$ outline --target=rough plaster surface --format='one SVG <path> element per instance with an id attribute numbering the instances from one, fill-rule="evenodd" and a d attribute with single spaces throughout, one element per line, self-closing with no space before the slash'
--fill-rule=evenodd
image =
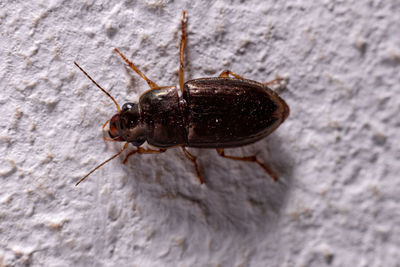
<path id="1" fill-rule="evenodd" d="M 0 182 L 0 266 L 400 266 L 400 211 L 399 207 L 400 139 L 400 1 L 225 1 L 187 3 L 180 1 L 39 1 L 0 2 L 0 103 Z M 133 156 L 125 166 L 117 159 L 96 172 L 77 188 L 73 184 L 92 168 L 118 151 L 122 144 L 102 141 L 101 125 L 115 113 L 115 105 L 72 64 L 77 61 L 122 104 L 134 100 L 147 89 L 147 84 L 136 76 L 112 50 L 116 46 L 160 86 L 177 84 L 178 56 L 181 12 L 184 7 L 188 13 L 188 38 L 186 62 L 186 79 L 218 75 L 223 69 L 230 69 L 248 78 L 266 82 L 279 75 L 289 78 L 287 88 L 279 92 L 291 106 L 291 117 L 268 138 L 248 147 L 228 150 L 229 154 L 246 155 L 255 153 L 279 173 L 281 181 L 274 183 L 256 165 L 230 161 L 219 157 L 214 150 L 194 150 L 207 183 L 201 186 L 196 178 L 193 166 L 177 148 L 160 155 Z"/>

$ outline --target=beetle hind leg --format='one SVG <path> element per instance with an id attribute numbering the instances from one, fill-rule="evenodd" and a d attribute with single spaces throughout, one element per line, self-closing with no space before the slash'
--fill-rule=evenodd
<path id="1" fill-rule="evenodd" d="M 216 149 L 216 150 L 219 155 L 225 158 L 241 161 L 254 162 L 256 163 L 264 169 L 270 176 L 275 182 L 278 181 L 278 177 L 268 166 L 263 163 L 259 161 L 255 155 L 244 157 L 240 157 L 227 155 L 226 156 L 223 148 L 221 148 Z"/>
<path id="2" fill-rule="evenodd" d="M 226 70 L 222 72 L 221 73 L 218 77 L 223 78 L 229 78 L 229 76 L 232 76 L 236 78 L 237 79 L 244 80 L 245 78 L 229 70 Z M 284 79 L 278 76 L 279 77 L 275 77 L 277 78 L 273 80 L 266 83 L 261 83 L 265 86 L 268 86 L 272 84 L 278 83 Z"/>
<path id="3" fill-rule="evenodd" d="M 205 181 L 201 175 L 199 169 L 197 162 L 197 157 L 188 152 L 185 147 L 181 146 L 183 147 L 181 147 L 187 158 L 193 162 L 194 163 L 197 176 L 201 184 L 205 183 Z"/>
<path id="4" fill-rule="evenodd" d="M 263 85 L 268 86 L 272 84 L 278 83 L 282 81 L 284 79 L 282 78 L 278 76 L 279 77 L 275 77 L 277 78 L 273 80 L 266 83 L 263 83 Z"/>
<path id="5" fill-rule="evenodd" d="M 244 78 L 233 72 L 229 70 L 226 70 L 222 72 L 218 77 L 223 78 L 229 78 L 229 74 L 230 75 L 236 78 L 237 79 L 244 80 Z"/>

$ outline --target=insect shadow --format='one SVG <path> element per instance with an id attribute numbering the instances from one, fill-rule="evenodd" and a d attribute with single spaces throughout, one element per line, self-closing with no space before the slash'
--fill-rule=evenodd
<path id="1" fill-rule="evenodd" d="M 251 152 L 256 148 L 269 146 L 269 152 L 274 155 L 274 165 L 282 176 L 277 183 L 266 177 L 262 170 L 253 167 L 249 164 L 233 162 L 223 164 L 224 159 L 208 150 L 198 150 L 197 156 L 200 160 L 200 168 L 207 176 L 207 186 L 199 186 L 195 183 L 182 182 L 182 180 L 193 180 L 193 174 L 187 169 L 191 166 L 186 165 L 183 156 L 180 162 L 176 162 L 178 157 L 153 157 L 143 158 L 139 161 L 131 161 L 123 168 L 127 177 L 126 184 L 134 193 L 138 197 L 137 202 L 144 206 L 141 210 L 146 210 L 146 216 L 153 217 L 158 220 L 165 220 L 169 227 L 179 229 L 179 225 L 186 224 L 191 227 L 197 226 L 218 231 L 222 230 L 245 234 L 253 231 L 268 232 L 273 231 L 280 217 L 282 209 L 285 205 L 291 185 L 293 164 L 289 153 L 281 148 L 281 139 L 274 134 L 267 140 L 263 140 L 248 148 Z M 157 164 L 162 170 L 163 166 L 175 166 L 175 170 L 168 174 L 153 169 L 151 173 L 142 171 L 138 173 L 132 174 L 132 169 L 147 169 L 148 165 Z M 263 153 L 259 153 L 261 158 L 268 157 Z M 206 168 L 209 164 L 213 167 Z M 246 148 L 243 154 L 248 152 Z"/>

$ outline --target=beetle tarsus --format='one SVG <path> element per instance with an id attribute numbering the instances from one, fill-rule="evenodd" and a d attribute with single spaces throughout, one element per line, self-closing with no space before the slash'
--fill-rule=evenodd
<path id="1" fill-rule="evenodd" d="M 263 163 L 259 161 L 255 155 L 245 157 L 241 157 L 235 156 L 225 155 L 224 149 L 222 148 L 215 149 L 219 155 L 225 158 L 241 161 L 254 162 L 256 163 L 264 169 L 275 182 L 278 181 L 278 176 L 267 166 Z"/>

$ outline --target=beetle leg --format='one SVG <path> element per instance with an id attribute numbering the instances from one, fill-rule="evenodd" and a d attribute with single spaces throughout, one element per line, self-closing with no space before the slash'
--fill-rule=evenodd
<path id="1" fill-rule="evenodd" d="M 266 86 L 276 83 L 278 83 L 284 79 L 278 76 L 277 78 L 269 82 L 265 83 L 262 84 Z"/>
<path id="2" fill-rule="evenodd" d="M 179 79 L 180 89 L 183 94 L 184 86 L 184 52 L 186 44 L 186 37 L 185 24 L 186 12 L 187 11 L 183 10 L 183 14 L 181 22 L 181 30 L 182 32 L 180 46 L 180 62 L 179 75 Z"/>
<path id="3" fill-rule="evenodd" d="M 130 152 L 128 154 L 123 161 L 123 164 L 125 164 L 129 157 L 132 155 L 137 154 L 135 153 L 142 154 L 157 154 L 165 152 L 168 149 L 161 149 L 157 150 L 151 149 L 145 149 L 141 147 L 137 147 L 137 149 Z"/>
<path id="4" fill-rule="evenodd" d="M 185 147 L 181 146 L 183 147 L 181 147 L 183 151 L 187 157 L 189 159 L 194 163 L 197 176 L 197 177 L 199 180 L 201 184 L 205 183 L 205 181 L 201 175 L 199 170 L 198 165 L 196 159 L 197 161 L 197 157 L 188 152 Z"/>
<path id="5" fill-rule="evenodd" d="M 238 79 L 239 79 L 243 80 L 244 78 L 229 70 L 226 70 L 222 72 L 218 77 L 225 78 L 229 78 L 229 75 L 231 75 Z"/>
<path id="6" fill-rule="evenodd" d="M 277 181 L 278 179 L 277 175 L 267 166 L 258 160 L 255 155 L 250 156 L 246 157 L 239 157 L 235 156 L 225 155 L 224 150 L 223 148 L 217 148 L 216 150 L 219 155 L 221 156 L 229 159 L 242 161 L 255 162 L 265 170 L 270 176 L 274 181 Z"/>
<path id="7" fill-rule="evenodd" d="M 116 48 L 115 47 L 114 51 L 119 54 L 126 63 L 142 78 L 146 81 L 151 89 L 157 88 L 158 86 L 158 85 L 146 77 L 134 64 L 130 61 Z"/>

